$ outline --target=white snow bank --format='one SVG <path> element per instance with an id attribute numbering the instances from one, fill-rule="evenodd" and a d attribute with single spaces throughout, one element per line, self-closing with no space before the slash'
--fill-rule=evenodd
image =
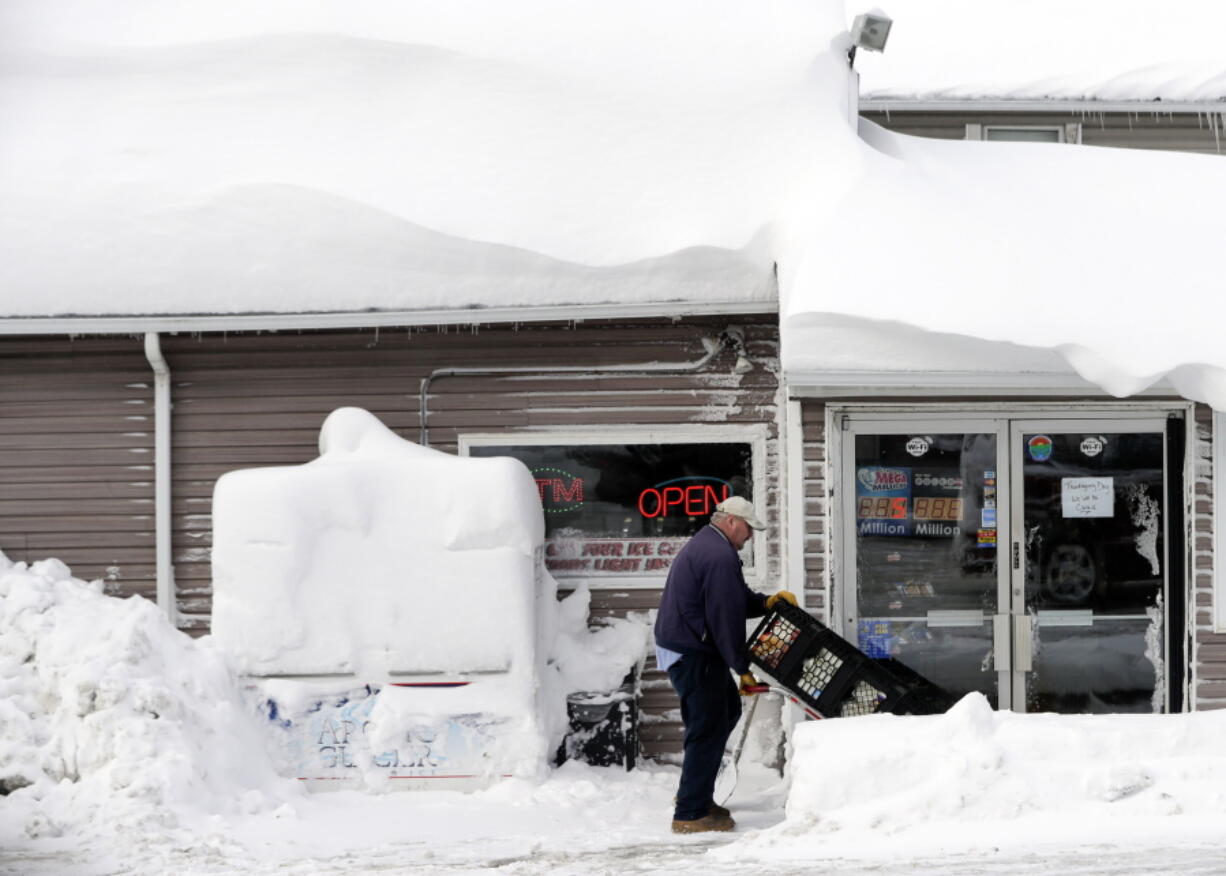
<path id="1" fill-rule="evenodd" d="M 168 832 L 190 813 L 248 813 L 269 808 L 298 790 L 275 776 L 264 752 L 264 742 L 241 701 L 234 679 L 219 653 L 207 641 L 195 641 L 173 628 L 153 604 L 137 596 L 123 601 L 101 594 L 101 582 L 81 582 L 58 560 L 13 564 L 0 554 L 0 794 L 0 845 L 22 832 L 28 837 L 83 837 L 126 831 Z"/>
<path id="2" fill-rule="evenodd" d="M 0 276 L 4 315 L 271 312 L 683 300 L 764 301 L 773 297 L 770 253 L 752 244 L 779 215 L 804 169 L 852 150 L 846 123 L 846 67 L 814 64 L 842 27 L 839 8 L 788 0 L 764 10 L 738 2 L 575 4 L 554 0 L 509 4 L 495 0 L 367 0 L 351 3 L 221 0 L 211 2 L 128 0 L 105 11 L 81 0 L 13 0 L 0 9 Z"/>
<path id="3" fill-rule="evenodd" d="M 1161 715 L 1083 716 L 994 712 L 980 694 L 969 694 L 945 715 L 926 717 L 877 716 L 806 723 L 796 728 L 785 822 L 738 845 L 738 854 L 781 859 L 817 854 L 871 854 L 895 837 L 909 848 L 951 849 L 1033 843 L 1143 843 L 1176 836 L 1221 840 L 1226 807 L 1226 754 L 1221 741 L 1226 731 L 1226 712 Z"/>
<path id="4" fill-rule="evenodd" d="M 557 635 L 552 648 L 550 661 L 558 673 L 557 683 L 566 693 L 583 692 L 609 692 L 617 689 L 628 672 L 644 660 L 651 627 L 645 617 L 640 620 L 606 617 L 596 629 L 588 629 L 591 594 L 585 582 L 559 603 Z"/>
<path id="5" fill-rule="evenodd" d="M 510 673 L 472 675 L 461 671 L 447 674 L 450 681 L 400 679 L 409 685 L 366 683 L 352 679 L 249 679 L 245 689 L 254 709 L 266 715 L 270 751 L 280 773 L 307 781 L 308 787 L 335 790 L 343 787 L 379 791 L 482 787 L 505 775 L 538 781 L 561 741 L 566 727 L 565 696 L 576 691 L 612 693 L 644 658 L 648 626 L 633 620 L 610 619 L 593 631 L 587 628 L 590 593 L 585 586 L 549 608 L 547 628 L 557 627 L 556 638 L 540 637 L 548 660 L 538 674 Z"/>
<path id="6" fill-rule="evenodd" d="M 554 591 L 540 564 L 543 526 L 536 486 L 526 467 L 511 458 L 463 458 L 419 446 L 396 436 L 368 412 L 353 407 L 334 410 L 321 427 L 320 458 L 302 466 L 239 470 L 220 477 L 214 492 L 214 636 L 242 672 L 254 675 L 357 674 L 363 682 L 389 680 L 393 675 L 512 671 L 530 679 L 544 657 L 538 638 Z"/>
<path id="7" fill-rule="evenodd" d="M 1217 263 L 1221 230 L 1205 200 L 1207 192 L 1226 191 L 1226 161 L 1211 156 L 1024 144 L 942 141 L 897 135 L 863 121 L 861 132 L 874 151 L 861 184 L 836 208 L 837 220 L 814 227 L 811 250 L 780 266 L 785 369 L 794 377 L 826 370 L 903 371 L 916 365 L 941 370 L 1056 372 L 1073 370 L 1110 394 L 1127 397 L 1166 377 L 1185 396 L 1226 410 L 1226 352 L 1219 331 L 1226 314 L 1226 281 Z M 1005 343 L 985 346 L 974 338 Z"/>
<path id="8" fill-rule="evenodd" d="M 239 470 L 220 477 L 214 493 L 214 638 L 250 680 L 250 695 L 268 715 L 279 771 L 299 778 L 371 789 L 480 785 L 504 775 L 539 778 L 566 730 L 565 695 L 578 690 L 613 691 L 645 653 L 647 627 L 625 619 L 588 631 L 589 592 L 584 587 L 558 604 L 555 583 L 543 567 L 543 517 L 536 483 L 523 464 L 513 459 L 456 457 L 402 440 L 366 411 L 343 407 L 330 414 L 320 430 L 320 458 L 302 466 Z"/>
<path id="9" fill-rule="evenodd" d="M 879 55 L 861 51 L 856 58 L 864 94 L 871 97 L 1065 99 L 1216 102 L 1226 96 L 1226 61 L 1221 52 L 1220 35 L 1226 31 L 1226 8 L 1213 0 L 1114 0 L 1110 3 L 1031 0 L 1022 5 L 1013 0 L 894 0 L 885 10 L 895 19 L 886 51 Z"/>

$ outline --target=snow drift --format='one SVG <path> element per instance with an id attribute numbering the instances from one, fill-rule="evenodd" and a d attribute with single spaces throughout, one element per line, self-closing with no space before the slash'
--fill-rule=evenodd
<path id="1" fill-rule="evenodd" d="M 540 658 L 537 640 L 541 617 L 554 595 L 539 563 L 544 526 L 534 481 L 524 465 L 510 458 L 468 459 L 421 447 L 398 437 L 368 412 L 344 407 L 330 414 L 320 430 L 320 458 L 302 466 L 238 470 L 219 477 L 214 494 L 214 636 L 244 674 L 358 674 L 364 681 L 387 680 L 393 675 L 469 672 L 512 672 L 531 675 Z"/>
<path id="2" fill-rule="evenodd" d="M 645 653 L 646 626 L 620 620 L 592 633 L 587 630 L 589 594 L 581 589 L 559 605 L 556 584 L 543 566 L 543 514 L 535 481 L 523 463 L 507 457 L 471 458 L 442 453 L 401 439 L 365 410 L 341 407 L 327 417 L 320 431 L 320 457 L 306 465 L 233 471 L 219 478 L 214 492 L 214 639 L 248 679 L 248 694 L 266 713 L 279 771 L 303 779 L 375 789 L 481 785 L 504 774 L 540 778 L 566 727 L 565 694 L 579 690 L 612 691 Z"/>
<path id="3" fill-rule="evenodd" d="M 1210 156 L 1027 144 L 940 141 L 901 136 L 864 121 L 861 131 L 874 152 L 870 171 L 857 189 L 839 205 L 838 218 L 814 233 L 825 254 L 781 266 L 781 284 L 790 291 L 781 309 L 785 367 L 794 378 L 848 370 L 904 375 L 911 368 L 968 373 L 1075 374 L 1115 396 L 1130 396 L 1166 379 L 1183 396 L 1226 410 L 1226 360 L 1220 338 L 1225 280 L 1213 262 L 1221 225 L 1199 207 L 1205 191 L 1226 189 L 1226 161 Z"/>
<path id="4" fill-rule="evenodd" d="M 930 360 L 952 334 L 997 343 L 968 359 L 968 371 L 1008 371 L 1017 348 L 1121 397 L 1167 379 L 1181 395 L 1226 409 L 1226 360 L 1213 330 L 1224 314 L 1211 194 L 1226 189 L 1226 163 L 1207 156 L 1033 145 L 947 143 L 852 129 L 844 11 L 839 3 L 633 2 L 606 5 L 537 0 L 527 3 L 361 0 L 339 12 L 329 3 L 125 0 L 122 15 L 79 0 L 15 0 L 0 8 L 0 281 L 4 316 L 274 313 L 686 301 L 771 302 L 777 264 L 785 373 L 801 381 L 836 364 L 849 371 L 905 370 L 908 362 Z M 1162 28 L 1134 1 L 1110 17 L 1133 38 L 1086 49 L 1081 29 L 1038 28 L 1042 47 L 1021 52 L 1029 71 L 1050 61 L 1049 45 L 1074 50 L 1079 67 L 1043 93 L 1111 97 L 1145 81 L 1163 98 L 1217 96 L 1223 80 L 1209 11 L 1198 6 L 1192 31 L 1164 11 Z M 900 11 L 890 54 L 860 63 L 893 64 L 910 43 L 926 58 L 967 59 L 966 44 L 991 44 L 993 66 L 1001 59 L 996 40 L 967 41 L 951 53 Z M 830 315 L 855 320 L 868 345 L 827 331 Z M 950 2 L 950 19 L 979 22 L 979 4 Z M 984 60 L 961 81 L 986 81 Z"/>
<path id="5" fill-rule="evenodd" d="M 814 142 L 813 55 L 838 28 L 837 11 L 791 0 L 767 16 L 740 2 L 595 4 L 360 0 L 339 9 L 327 2 L 127 1 L 105 13 L 80 0 L 17 0 L 0 7 L 0 279 L 4 315 L 346 311 L 670 300 L 771 301 L 775 293 L 769 252 L 754 246 L 792 182 L 787 172 Z"/>
<path id="6" fill-rule="evenodd" d="M 857 59 L 865 95 L 876 98 L 968 99 L 973 98 L 1164 102 L 1137 107 L 1138 111 L 1160 110 L 1166 102 L 1203 101 L 1207 112 L 1226 95 L 1226 71 L 1218 37 L 1226 28 L 1226 10 L 1212 0 L 1115 0 L 1109 4 L 1055 0 L 1030 0 L 1022 6 L 1011 0 L 894 0 L 886 9 L 895 20 L 886 54 L 862 53 Z"/>
<path id="7" fill-rule="evenodd" d="M 307 780 L 383 789 L 393 780 L 406 789 L 457 781 L 483 784 L 501 775 L 540 776 L 565 723 L 561 691 L 540 684 L 554 620 L 556 585 L 543 569 L 543 520 L 534 479 L 521 462 L 508 458 L 468 459 L 425 448 L 400 438 L 364 409 L 338 408 L 320 427 L 320 458 L 306 465 L 233 471 L 217 480 L 213 502 L 214 637 L 242 673 L 286 680 L 253 683 L 253 696 L 266 701 L 282 772 Z"/>
<path id="8" fill-rule="evenodd" d="M 185 813 L 248 813 L 268 808 L 298 791 L 275 775 L 265 754 L 264 741 L 238 693 L 236 683 L 221 654 L 206 641 L 195 641 L 172 627 L 153 604 L 139 597 L 121 600 L 101 594 L 101 582 L 81 582 L 58 560 L 13 564 L 0 554 L 0 794 L 0 838 L 9 830 L 31 836 L 89 835 L 129 829 L 168 832 Z"/>
<path id="9" fill-rule="evenodd" d="M 892 836 L 928 848 L 952 849 L 1032 843 L 1144 843 L 1175 835 L 1219 841 L 1226 806 L 1226 756 L 1220 742 L 1226 730 L 1226 711 L 1170 715 L 1067 715 L 994 712 L 981 694 L 970 694 L 944 715 L 925 717 L 876 716 L 805 723 L 796 728 L 785 822 L 738 845 L 743 852 L 780 859 L 822 854 L 862 854 L 866 844 L 887 844 Z"/>

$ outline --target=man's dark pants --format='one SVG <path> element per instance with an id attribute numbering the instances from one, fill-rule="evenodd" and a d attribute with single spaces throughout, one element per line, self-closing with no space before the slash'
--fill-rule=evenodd
<path id="1" fill-rule="evenodd" d="M 726 664 L 717 656 L 688 654 L 683 656 L 667 670 L 671 683 L 679 695 L 684 726 L 684 758 L 674 817 L 678 820 L 694 820 L 707 815 L 726 743 L 741 714 L 740 696 Z"/>

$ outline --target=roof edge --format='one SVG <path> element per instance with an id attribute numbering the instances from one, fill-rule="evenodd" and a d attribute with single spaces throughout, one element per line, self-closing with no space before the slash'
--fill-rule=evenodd
<path id="1" fill-rule="evenodd" d="M 1067 99 L 1055 98 L 959 98 L 942 99 L 898 97 L 860 97 L 859 111 L 900 112 L 1040 112 L 1063 111 L 1085 113 L 1172 113 L 1187 114 L 1226 113 L 1226 97 L 1213 100 L 1197 101 Z"/>
<path id="2" fill-rule="evenodd" d="M 794 398 L 837 398 L 893 395 L 936 396 L 1066 396 L 1115 398 L 1098 386 L 1073 373 L 1050 373 L 943 371 L 785 370 L 784 377 L 789 395 Z M 1180 397 L 1168 381 L 1162 380 L 1129 397 Z"/>
<path id="3" fill-rule="evenodd" d="M 644 318 L 669 318 L 778 313 L 778 299 L 760 301 L 696 302 L 656 302 L 635 304 L 556 305 L 451 309 L 301 313 L 290 313 L 105 316 L 14 317 L 0 319 L 0 335 L 33 335 L 134 334 L 152 332 L 256 331 L 348 329 L 396 326 L 458 325 Z"/>

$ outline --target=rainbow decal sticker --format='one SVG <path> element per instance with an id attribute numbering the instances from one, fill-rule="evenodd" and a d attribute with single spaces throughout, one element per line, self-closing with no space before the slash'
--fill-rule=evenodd
<path id="1" fill-rule="evenodd" d="M 1028 451 L 1032 460 L 1041 462 L 1047 460 L 1051 457 L 1053 450 L 1053 443 L 1051 437 L 1044 435 L 1035 435 L 1028 440 Z"/>

